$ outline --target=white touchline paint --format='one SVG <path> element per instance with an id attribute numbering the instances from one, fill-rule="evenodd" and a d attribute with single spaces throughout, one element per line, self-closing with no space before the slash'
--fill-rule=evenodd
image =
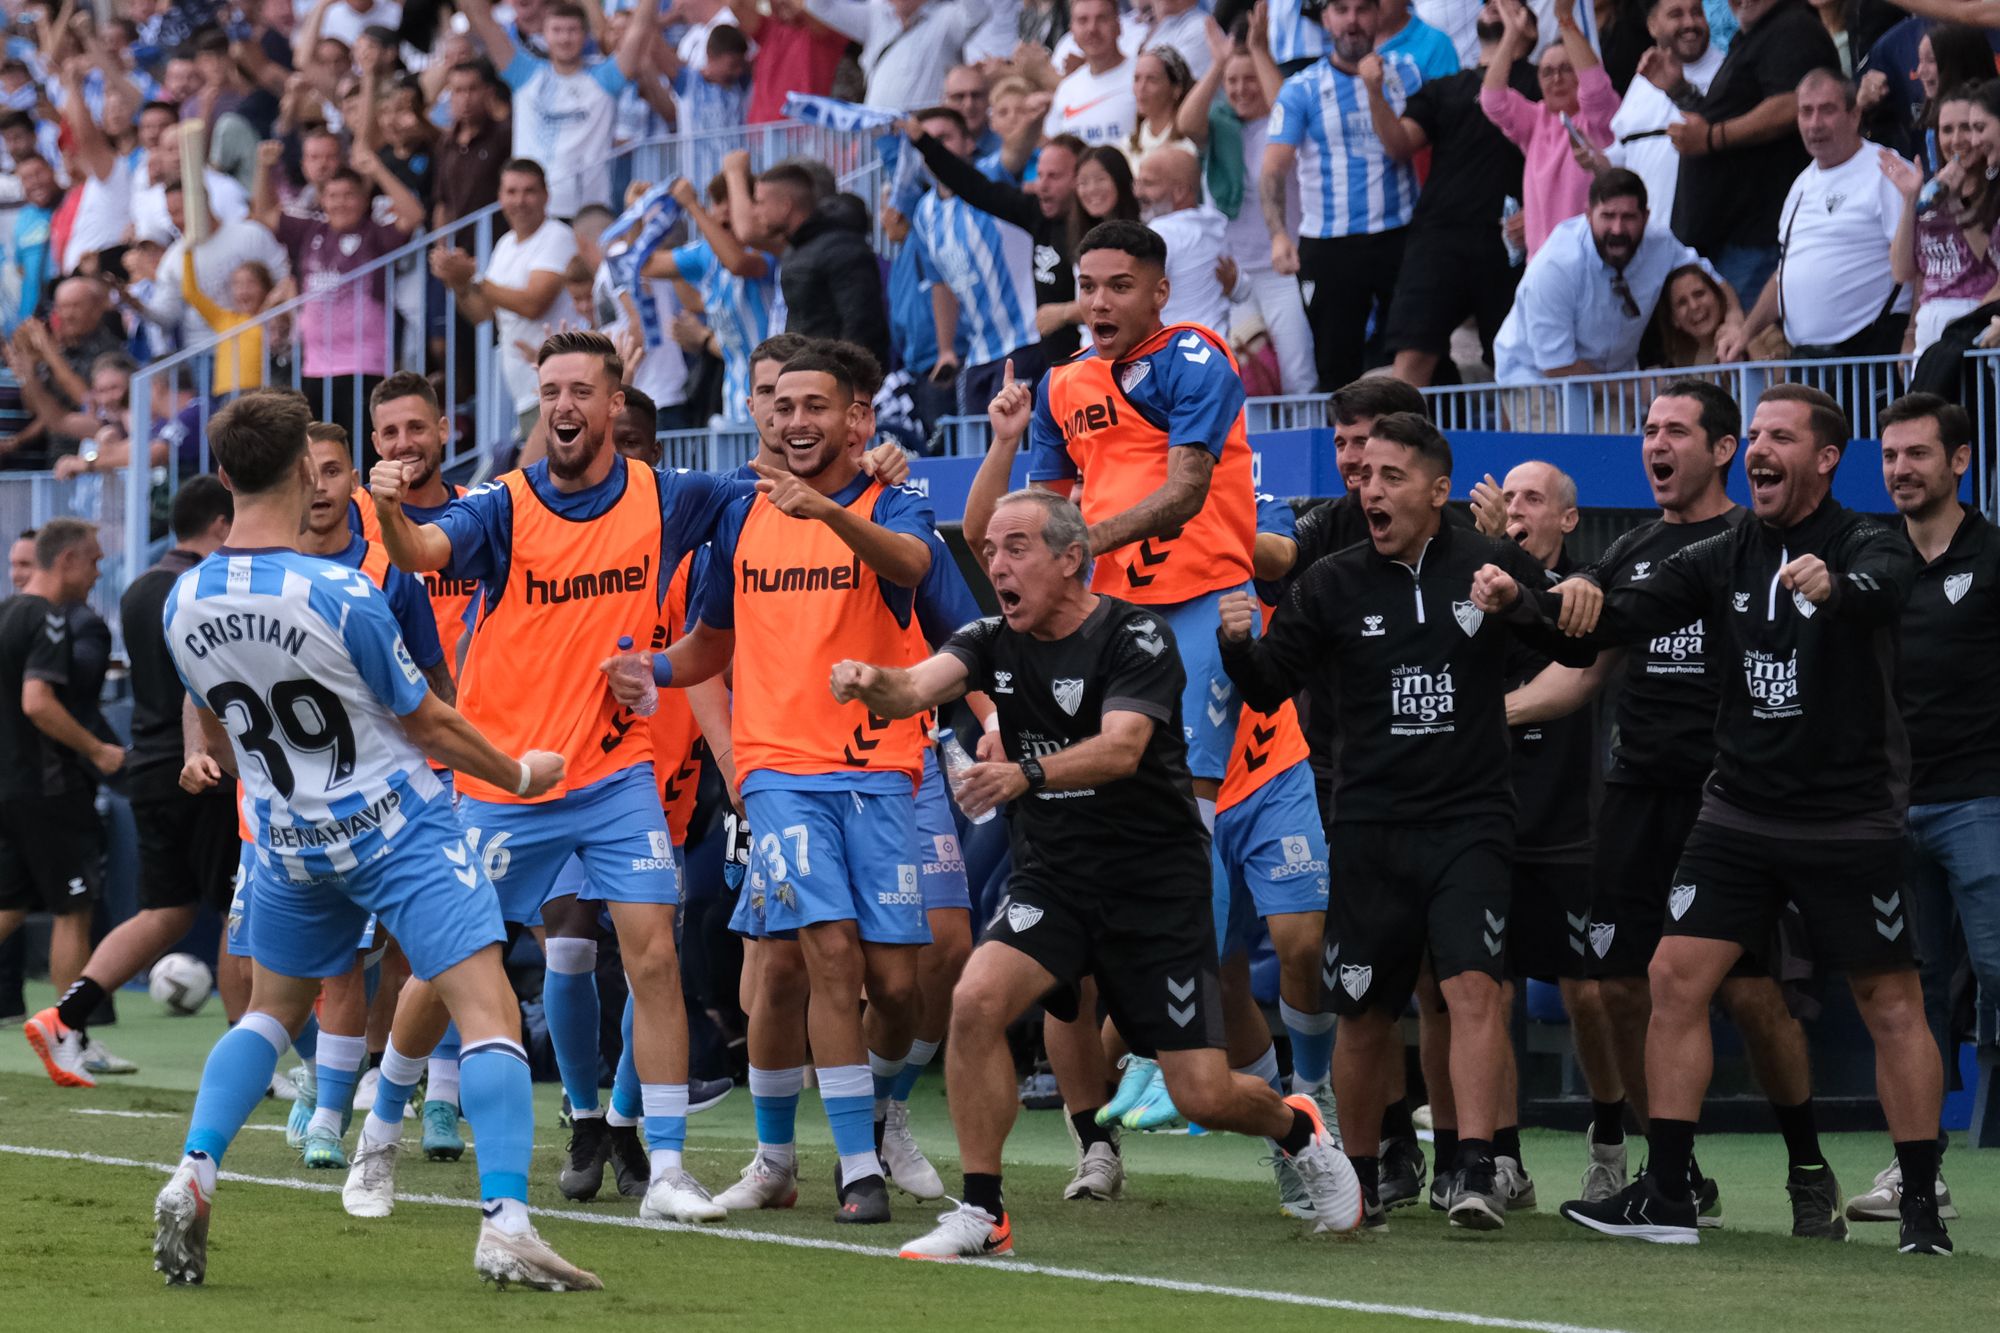
<path id="1" fill-rule="evenodd" d="M 185 1120 L 185 1115 L 173 1113 L 135 1111 L 106 1108 L 71 1108 L 71 1113 L 81 1115 L 138 1119 L 156 1119 Z M 246 1124 L 243 1129 L 250 1132 L 284 1132 L 286 1126 L 262 1124 Z"/>
<path id="2" fill-rule="evenodd" d="M 1517 1330 L 1523 1333 L 1621 1333 L 1611 1329 L 1546 1321 L 1515 1319 L 1471 1313 L 1174 1280 L 1147 1276 L 1040 1265 L 1002 1257 L 980 1265 L 981 1271 L 1140 1287 L 1185 1294 L 1218 1296 L 1275 1304 L 1432 1321 L 1472 1327 Z M 531 1214 L 565 1222 L 675 1233 L 801 1249 L 838 1252 L 878 1259 L 899 1258 L 895 1249 L 709 1225 L 646 1221 L 633 1217 L 530 1207 Z M 166 1176 L 176 1169 L 171 1165 L 97 1154 L 0 1143 L 0 1153 L 147 1170 Z M 220 1171 L 221 1180 L 318 1193 L 340 1193 L 340 1185 Z M 396 1202 L 477 1209 L 478 1200 L 397 1191 Z"/>

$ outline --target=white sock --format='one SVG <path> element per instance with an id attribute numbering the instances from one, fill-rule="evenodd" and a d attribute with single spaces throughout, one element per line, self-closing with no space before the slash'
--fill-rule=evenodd
<path id="1" fill-rule="evenodd" d="M 796 1143 L 772 1144 L 759 1141 L 757 1145 L 758 1154 L 774 1164 L 790 1170 L 796 1167 Z"/>
<path id="2" fill-rule="evenodd" d="M 676 1174 L 682 1170 L 683 1154 L 681 1150 L 661 1148 L 649 1150 L 649 1158 L 652 1179 L 658 1180 L 665 1176 Z"/>
<path id="3" fill-rule="evenodd" d="M 502 1232 L 512 1235 L 522 1234 L 529 1229 L 529 1217 L 525 1203 L 511 1198 L 482 1200 L 482 1208 L 488 1221 Z"/>
<path id="4" fill-rule="evenodd" d="M 441 1101 L 457 1106 L 459 1100 L 460 1078 L 459 1064 L 457 1058 L 446 1058 L 432 1057 L 428 1062 L 425 1096 L 428 1101 Z"/>
<path id="5" fill-rule="evenodd" d="M 362 1126 L 361 1135 L 364 1142 L 378 1144 L 383 1143 L 400 1142 L 403 1132 L 403 1126 L 400 1119 L 394 1122 L 384 1121 L 371 1110 L 367 1115 Z"/>
<path id="6" fill-rule="evenodd" d="M 338 1138 L 342 1132 L 341 1115 L 336 1109 L 329 1107 L 317 1107 L 306 1130 L 309 1135 L 317 1131 L 323 1130 Z"/>
<path id="7" fill-rule="evenodd" d="M 905 1059 L 885 1057 L 870 1049 L 868 1053 L 869 1070 L 873 1079 L 891 1084 L 904 1068 Z M 877 1096 L 874 1105 L 874 1119 L 878 1122 L 885 1120 L 890 1099 L 886 1096 Z"/>
<path id="8" fill-rule="evenodd" d="M 1244 1066 L 1231 1071 L 1256 1077 L 1272 1087 L 1274 1091 L 1282 1092 L 1279 1066 L 1274 1046 L 1269 1046 L 1257 1059 Z"/>
<path id="9" fill-rule="evenodd" d="M 639 1123 L 638 1119 L 620 1114 L 614 1107 L 606 1109 L 604 1115 L 607 1125 L 614 1127 L 630 1127 Z"/>
<path id="10" fill-rule="evenodd" d="M 181 1163 L 193 1167 L 200 1190 L 205 1195 L 212 1196 L 217 1182 L 218 1167 L 214 1159 L 205 1153 L 185 1155 Z"/>
<path id="11" fill-rule="evenodd" d="M 872 1149 L 866 1152 L 857 1154 L 844 1154 L 839 1157 L 840 1175 L 842 1181 L 850 1185 L 869 1176 L 881 1176 L 885 1173 L 877 1155 Z"/>

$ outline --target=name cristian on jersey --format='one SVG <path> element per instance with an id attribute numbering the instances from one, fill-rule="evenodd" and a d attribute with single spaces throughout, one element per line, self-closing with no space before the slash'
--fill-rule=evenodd
<path id="1" fill-rule="evenodd" d="M 1406 664 L 1392 668 L 1390 682 L 1391 722 L 1390 733 L 1396 736 L 1418 736 L 1448 733 L 1455 730 L 1455 722 L 1447 720 L 1455 714 L 1455 684 L 1451 669 L 1434 672 L 1425 666 Z"/>
<path id="2" fill-rule="evenodd" d="M 650 554 L 643 556 L 640 565 L 577 574 L 562 578 L 538 578 L 532 568 L 525 569 L 525 603 L 551 605 L 649 589 L 652 585 Z M 466 583 L 468 590 L 477 590 L 477 581 L 453 581 Z"/>
<path id="3" fill-rule="evenodd" d="M 862 586 L 862 563 L 858 555 L 846 564 L 834 566 L 805 566 L 761 567 L 739 556 L 740 590 L 747 593 L 838 591 L 853 591 Z"/>
<path id="4" fill-rule="evenodd" d="M 295 657 L 304 645 L 306 637 L 304 630 L 258 612 L 228 612 L 209 620 L 201 622 L 194 631 L 183 636 L 183 643 L 196 659 L 206 658 L 210 650 L 237 643 L 264 643 L 276 645 Z"/>
<path id="5" fill-rule="evenodd" d="M 393 825 L 400 824 L 401 792 L 392 790 L 365 808 L 351 815 L 321 823 L 305 825 L 270 825 L 265 840 L 272 851 L 307 850 L 322 847 L 351 844 L 370 832 L 381 829 L 393 832 Z"/>

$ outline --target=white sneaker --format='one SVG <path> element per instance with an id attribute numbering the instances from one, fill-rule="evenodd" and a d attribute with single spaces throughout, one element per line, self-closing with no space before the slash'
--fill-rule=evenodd
<path id="1" fill-rule="evenodd" d="M 94 1075 L 126 1075 L 138 1072 L 139 1068 L 135 1063 L 111 1052 L 95 1039 L 86 1037 L 83 1046 L 84 1067 Z"/>
<path id="2" fill-rule="evenodd" d="M 1315 1205 L 1292 1161 L 1281 1153 L 1266 1160 L 1273 1166 L 1279 1197 L 1280 1214 L 1302 1221 L 1316 1221 Z"/>
<path id="3" fill-rule="evenodd" d="M 1072 1180 L 1064 1187 L 1063 1198 L 1067 1200 L 1115 1201 L 1121 1197 L 1126 1176 L 1125 1166 L 1114 1139 L 1111 1143 L 1094 1143 L 1083 1151 Z"/>
<path id="4" fill-rule="evenodd" d="M 165 1274 L 168 1285 L 201 1284 L 205 1278 L 207 1236 L 210 1218 L 210 1200 L 202 1191 L 192 1164 L 182 1163 L 156 1197 L 155 1208 L 156 1233 L 154 1243 L 155 1269 Z"/>
<path id="5" fill-rule="evenodd" d="M 1846 1219 L 1853 1222 L 1899 1222 L 1902 1193 L 1902 1171 L 1899 1163 L 1893 1160 L 1888 1168 L 1877 1175 L 1870 1190 L 1848 1200 L 1845 1211 Z M 1956 1220 L 1961 1215 L 1952 1202 L 1948 1187 L 1940 1173 L 1935 1186 L 1935 1192 L 1940 1220 Z"/>
<path id="6" fill-rule="evenodd" d="M 1327 1081 L 1311 1091 L 1310 1096 L 1319 1110 L 1333 1146 L 1339 1148 L 1343 1146 L 1338 1120 L 1337 1104 L 1330 1077 Z"/>
<path id="7" fill-rule="evenodd" d="M 642 1219 L 695 1223 L 719 1221 L 727 1217 L 728 1210 L 716 1202 L 691 1174 L 682 1170 L 666 1176 L 655 1177 L 650 1183 L 640 1211 Z"/>
<path id="8" fill-rule="evenodd" d="M 939 1215 L 939 1225 L 930 1232 L 904 1245 L 899 1252 L 900 1258 L 939 1261 L 988 1257 L 1012 1253 L 1011 1222 L 1004 1216 L 997 1221 L 983 1209 L 962 1203 L 954 1209 Z"/>
<path id="9" fill-rule="evenodd" d="M 1629 1182 L 1626 1142 L 1608 1145 L 1596 1143 L 1591 1130 L 1586 1130 L 1588 1164 L 1582 1176 L 1580 1198 L 1585 1203 L 1601 1202 L 1622 1193 Z"/>
<path id="10" fill-rule="evenodd" d="M 287 1075 L 274 1071 L 265 1093 L 266 1098 L 294 1104 L 298 1095 L 296 1086 Z"/>
<path id="11" fill-rule="evenodd" d="M 513 1282 L 541 1290 L 557 1292 L 603 1289 L 603 1283 L 595 1274 L 571 1264 L 554 1251 L 531 1227 L 517 1235 L 503 1231 L 488 1220 L 483 1219 L 475 1252 L 475 1269 L 482 1280 L 495 1282 L 502 1289 Z"/>
<path id="12" fill-rule="evenodd" d="M 907 1103 L 892 1101 L 888 1104 L 880 1153 L 889 1181 L 902 1191 L 919 1200 L 931 1200 L 944 1197 L 943 1182 L 916 1142 L 908 1126 L 909 1109 Z"/>
<path id="13" fill-rule="evenodd" d="M 1535 1185 L 1522 1163 L 1513 1157 L 1495 1157 L 1496 1185 L 1508 1211 L 1531 1211 L 1537 1208 Z"/>
<path id="14" fill-rule="evenodd" d="M 758 1152 L 744 1169 L 738 1182 L 713 1198 L 714 1204 L 730 1212 L 790 1208 L 795 1205 L 798 1193 L 798 1178 L 795 1164 L 779 1163 Z"/>
<path id="15" fill-rule="evenodd" d="M 1312 1098 L 1298 1094 L 1284 1099 L 1287 1105 L 1307 1113 L 1315 1128 L 1310 1145 L 1289 1159 L 1313 1208 L 1315 1232 L 1347 1233 L 1357 1229 L 1363 1220 L 1364 1196 L 1357 1176 L 1346 1155 L 1335 1146 Z"/>
<path id="16" fill-rule="evenodd" d="M 365 1114 L 372 1109 L 375 1098 L 375 1091 L 380 1079 L 380 1068 L 368 1068 L 362 1072 L 356 1084 L 352 1107 L 353 1112 Z"/>
<path id="17" fill-rule="evenodd" d="M 23 1026 L 24 1038 L 43 1064 L 49 1076 L 60 1087 L 94 1088 L 97 1084 L 86 1066 L 84 1051 L 85 1039 L 83 1032 L 62 1025 L 56 1007 L 49 1006 L 27 1018 Z"/>
<path id="18" fill-rule="evenodd" d="M 399 1141 L 373 1142 L 364 1135 L 359 1138 L 348 1176 L 342 1188 L 342 1203 L 346 1214 L 359 1218 L 382 1218 L 390 1215 L 394 1205 L 394 1172 L 396 1158 L 401 1145 Z"/>

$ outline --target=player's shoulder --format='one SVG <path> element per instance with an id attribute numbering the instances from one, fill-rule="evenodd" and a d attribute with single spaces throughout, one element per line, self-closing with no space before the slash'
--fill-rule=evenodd
<path id="1" fill-rule="evenodd" d="M 1175 645 L 1173 633 L 1165 618 L 1153 607 L 1137 605 L 1115 597 L 1101 596 L 1106 608 L 1099 623 L 1103 632 L 1102 637 L 1109 651 L 1122 656 L 1136 654 L 1147 659 L 1156 659 L 1173 652 Z"/>

